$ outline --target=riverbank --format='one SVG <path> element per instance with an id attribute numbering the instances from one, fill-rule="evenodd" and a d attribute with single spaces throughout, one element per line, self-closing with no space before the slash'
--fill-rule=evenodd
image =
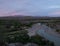
<path id="1" fill-rule="evenodd" d="M 45 25 L 42 25 L 38 23 L 36 24 L 35 24 L 30 28 L 28 30 L 29 33 L 28 34 L 32 35 L 36 35 L 36 31 L 40 30 L 41 29 L 45 30 L 45 32 L 49 34 L 60 38 L 60 33 L 59 35 L 56 31 L 55 33 L 55 29 L 51 29 L 51 28 Z"/>

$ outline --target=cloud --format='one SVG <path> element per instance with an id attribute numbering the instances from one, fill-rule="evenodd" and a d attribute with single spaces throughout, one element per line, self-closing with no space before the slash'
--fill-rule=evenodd
<path id="1" fill-rule="evenodd" d="M 52 9 L 56 8 L 60 8 L 60 5 L 55 5 L 51 6 L 48 6 L 47 8 L 51 9 L 50 8 Z"/>
<path id="2" fill-rule="evenodd" d="M 58 2 L 57 1 L 54 1 L 54 0 L 52 1 L 52 0 L 50 0 L 48 1 L 48 0 L 45 1 L 45 0 L 0 0 L 0 16 L 9 16 L 9 15 L 41 15 L 41 16 L 44 15 L 45 16 L 48 13 L 48 11 L 52 11 L 53 8 L 55 10 L 55 9 L 59 9 L 60 8 L 60 4 L 58 5 Z M 49 1 L 51 1 L 50 3 Z M 54 1 L 54 2 L 53 1 Z M 60 3 L 60 2 L 59 3 Z M 2 9 L 2 10 L 1 10 Z M 48 16 L 48 15 L 47 16 Z"/>
<path id="3" fill-rule="evenodd" d="M 57 17 L 58 15 L 60 18 L 60 11 L 54 11 L 49 13 L 48 14 L 48 15 Z"/>
<path id="4" fill-rule="evenodd" d="M 0 12 L 0 16 L 11 15 L 17 14 L 17 15 L 19 14 L 22 15 L 20 14 L 24 15 L 22 14 L 26 15 L 24 14 L 28 15 L 26 14 L 31 15 L 29 14 L 33 15 L 35 13 L 36 14 L 38 12 L 40 12 L 40 7 L 38 2 L 40 1 L 38 0 L 39 1 L 34 0 L 36 1 L 32 0 L 34 1 L 30 0 L 12 0 L 14 1 L 10 0 L 9 1 L 7 0 L 4 1 L 0 0 L 0 2 L 3 2 L 0 4 L 0 11 L 2 11 L 1 9 L 3 9 L 3 10 L 2 15 Z M 37 2 L 37 3 L 36 4 L 36 2 Z M 6 14 L 6 12 L 7 12 L 7 13 Z"/>
<path id="5" fill-rule="evenodd" d="M 12 16 L 13 14 L 14 16 L 16 15 L 20 15 L 27 16 L 31 14 L 25 12 L 19 11 L 20 12 L 14 11 L 7 14 Z"/>

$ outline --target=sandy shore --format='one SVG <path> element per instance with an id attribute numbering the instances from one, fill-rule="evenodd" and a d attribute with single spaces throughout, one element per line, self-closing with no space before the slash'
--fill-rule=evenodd
<path id="1" fill-rule="evenodd" d="M 35 24 L 30 28 L 28 30 L 28 34 L 29 36 L 33 36 L 36 35 L 36 31 L 37 31 L 41 28 L 40 25 L 36 24 Z"/>

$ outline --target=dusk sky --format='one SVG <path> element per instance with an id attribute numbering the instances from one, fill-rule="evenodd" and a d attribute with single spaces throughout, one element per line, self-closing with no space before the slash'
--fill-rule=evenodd
<path id="1" fill-rule="evenodd" d="M 0 16 L 11 16 L 18 15 L 31 16 L 50 16 L 55 17 L 59 16 L 60 18 L 60 0 L 0 0 Z"/>

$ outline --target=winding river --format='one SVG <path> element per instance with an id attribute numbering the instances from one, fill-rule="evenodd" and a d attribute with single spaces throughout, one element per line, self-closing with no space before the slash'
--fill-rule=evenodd
<path id="1" fill-rule="evenodd" d="M 45 30 L 44 30 L 45 28 L 50 28 L 44 25 L 44 27 L 37 31 L 37 34 L 44 37 L 45 38 L 51 41 L 54 42 L 55 46 L 60 46 L 60 38 L 53 35 L 52 35 L 46 32 L 45 32 Z M 45 28 L 44 27 L 45 27 Z"/>

